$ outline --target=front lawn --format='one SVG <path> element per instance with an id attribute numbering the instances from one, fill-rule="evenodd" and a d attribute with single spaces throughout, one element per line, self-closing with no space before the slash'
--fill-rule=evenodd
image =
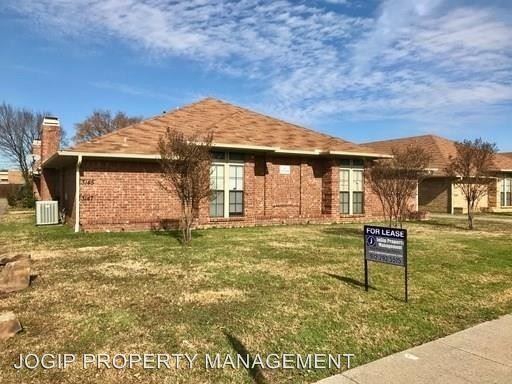
<path id="1" fill-rule="evenodd" d="M 7 383 L 205 383 L 310 383 L 339 372 L 332 370 L 205 370 L 199 366 L 191 370 L 135 370 L 126 371 L 86 369 L 17 371 L 12 367 L 19 353 L 200 353 L 246 353 L 267 355 L 271 353 L 354 353 L 353 365 L 360 365 L 390 354 L 443 336 L 512 311 L 512 224 L 501 222 L 477 222 L 477 231 L 470 232 L 462 228 L 464 223 L 449 220 L 407 225 L 410 239 L 409 248 L 410 304 L 403 303 L 403 270 L 399 267 L 370 264 L 371 290 L 364 293 L 362 261 L 362 225 L 320 225 L 263 227 L 240 229 L 213 229 L 196 232 L 193 247 L 184 250 L 173 235 L 166 233 L 122 233 L 74 234 L 69 227 L 33 227 L 33 216 L 13 213 L 0 217 L 0 252 L 31 252 L 39 276 L 29 290 L 0 298 L 0 311 L 13 310 L 23 323 L 25 331 L 0 345 L 0 383 Z"/>

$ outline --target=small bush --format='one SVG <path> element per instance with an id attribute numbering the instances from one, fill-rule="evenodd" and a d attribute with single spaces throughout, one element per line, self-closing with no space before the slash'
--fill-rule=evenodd
<path id="1" fill-rule="evenodd" d="M 22 208 L 35 208 L 35 201 L 32 190 L 31 186 L 24 185 L 12 191 L 8 194 L 7 199 L 9 206 L 13 207 Z"/>

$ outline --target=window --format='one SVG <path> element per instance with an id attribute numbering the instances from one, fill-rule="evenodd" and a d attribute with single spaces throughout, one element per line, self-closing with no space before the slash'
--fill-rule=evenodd
<path id="1" fill-rule="evenodd" d="M 350 214 L 350 169 L 341 169 L 340 172 L 340 212 L 343 214 Z"/>
<path id="2" fill-rule="evenodd" d="M 229 165 L 229 216 L 239 216 L 243 215 L 243 187 L 244 165 Z"/>
<path id="3" fill-rule="evenodd" d="M 352 191 L 353 201 L 352 199 L 353 209 L 353 214 L 363 214 L 363 193 L 364 189 L 363 174 L 363 170 L 356 170 L 352 169 L 352 178 L 353 182 L 352 183 L 353 187 Z"/>
<path id="4" fill-rule="evenodd" d="M 213 162 L 211 170 L 210 181 L 212 193 L 210 203 L 210 217 L 224 217 L 243 216 L 244 200 L 244 171 L 243 154 L 233 153 L 215 152 L 213 155 Z"/>
<path id="5" fill-rule="evenodd" d="M 356 160 L 344 159 L 341 161 L 340 176 L 340 213 L 344 215 L 358 215 L 364 213 L 364 179 L 363 160 Z"/>
<path id="6" fill-rule="evenodd" d="M 512 206 L 512 176 L 510 176 L 502 179 L 501 184 L 501 202 L 501 207 L 508 207 Z"/>
<path id="7" fill-rule="evenodd" d="M 211 166 L 210 183 L 212 192 L 210 204 L 210 213 L 209 213 L 211 217 L 224 217 L 224 165 L 217 165 L 215 164 Z"/>

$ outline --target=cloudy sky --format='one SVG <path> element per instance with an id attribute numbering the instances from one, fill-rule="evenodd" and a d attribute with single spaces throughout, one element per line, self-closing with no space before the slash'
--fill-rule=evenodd
<path id="1" fill-rule="evenodd" d="M 0 57 L 0 99 L 12 104 L 50 111 L 60 117 L 70 136 L 74 124 L 96 108 L 109 108 L 147 117 L 208 96 L 213 96 L 358 142 L 408 135 L 434 133 L 457 139 L 480 136 L 498 143 L 501 149 L 512 151 L 512 6 L 509 0 L 466 1 L 460 0 L 386 0 L 240 1 L 200 0 L 176 1 L 150 0 L 2 0 L 0 7 L 0 26 L 2 49 Z"/>

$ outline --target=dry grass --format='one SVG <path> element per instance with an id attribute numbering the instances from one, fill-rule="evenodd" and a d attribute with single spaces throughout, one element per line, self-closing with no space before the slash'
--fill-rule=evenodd
<path id="1" fill-rule="evenodd" d="M 242 370 L 205 370 L 199 365 L 191 369 L 145 371 L 141 369 L 126 371 L 86 369 L 16 371 L 11 367 L 19 353 L 199 353 L 224 353 L 245 350 L 252 354 L 286 353 L 354 353 L 357 365 L 430 340 L 512 311 L 512 256 L 512 226 L 505 223 L 482 222 L 476 232 L 466 231 L 460 221 L 443 221 L 408 225 L 410 236 L 410 304 L 403 303 L 403 277 L 401 268 L 374 264 L 369 268 L 373 289 L 366 293 L 362 287 L 361 225 L 323 225 L 207 230 L 198 232 L 192 248 L 184 250 L 174 237 L 166 233 L 75 234 L 66 227 L 33 227 L 31 215 L 9 214 L 0 218 L 0 249 L 4 252 L 31 252 L 38 277 L 31 288 L 20 293 L 0 298 L 0 311 L 14 310 L 24 324 L 24 332 L 0 345 L 0 383 L 211 383 L 254 383 L 255 372 Z M 338 372 L 332 370 L 262 370 L 266 383 L 309 383 Z"/>

